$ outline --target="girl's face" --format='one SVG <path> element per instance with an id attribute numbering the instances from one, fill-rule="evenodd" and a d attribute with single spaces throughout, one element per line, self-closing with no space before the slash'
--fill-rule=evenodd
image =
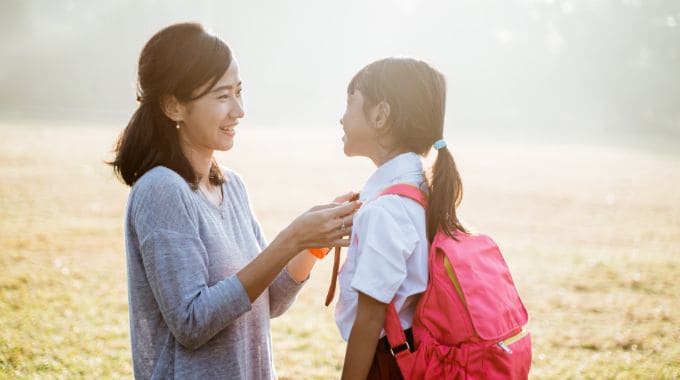
<path id="1" fill-rule="evenodd" d="M 182 124 L 179 131 L 181 143 L 192 150 L 211 152 L 215 150 L 225 151 L 231 149 L 234 143 L 235 129 L 240 118 L 244 116 L 243 102 L 241 97 L 242 85 L 236 60 L 232 61 L 228 69 L 207 94 L 182 106 Z M 206 89 L 200 86 L 194 93 L 200 93 Z"/>
<path id="2" fill-rule="evenodd" d="M 373 159 L 379 148 L 377 141 L 377 129 L 375 125 L 374 117 L 376 112 L 375 107 L 368 110 L 368 112 L 364 112 L 364 99 L 363 94 L 358 90 L 356 90 L 347 96 L 347 101 L 346 110 L 340 121 L 343 127 L 344 135 L 342 139 L 344 144 L 344 153 L 348 156 L 361 156 L 368 157 Z"/>

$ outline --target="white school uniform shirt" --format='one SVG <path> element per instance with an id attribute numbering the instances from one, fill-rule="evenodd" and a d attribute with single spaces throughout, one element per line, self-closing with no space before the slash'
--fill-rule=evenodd
<path id="1" fill-rule="evenodd" d="M 354 217 L 352 234 L 346 259 L 339 273 L 339 283 L 340 293 L 335 312 L 336 323 L 343 339 L 348 340 L 357 312 L 359 291 L 383 303 L 389 303 L 394 300 L 403 329 L 411 328 L 416 306 L 420 293 L 424 292 L 428 279 L 428 242 L 426 234 L 426 222 L 424 208 L 418 203 L 408 198 L 397 195 L 377 196 L 389 186 L 400 183 L 407 183 L 426 189 L 424 183 L 425 179 L 420 158 L 417 154 L 411 152 L 398 155 L 378 168 L 371 176 L 365 185 L 360 195 L 360 200 L 363 204 Z"/>

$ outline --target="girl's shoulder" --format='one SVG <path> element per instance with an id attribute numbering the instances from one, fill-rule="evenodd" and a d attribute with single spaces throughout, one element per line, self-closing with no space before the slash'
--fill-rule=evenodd
<path id="1" fill-rule="evenodd" d="M 396 216 L 402 216 L 413 213 L 419 213 L 421 209 L 424 211 L 421 205 L 417 202 L 409 198 L 403 196 L 392 194 L 386 194 L 378 197 L 365 203 L 361 208 L 357 216 L 364 213 L 369 215 L 379 213 L 384 213 Z"/>
<path id="2" fill-rule="evenodd" d="M 358 230 L 364 233 L 368 230 L 379 229 L 396 229 L 410 236 L 412 231 L 418 229 L 420 224 L 424 224 L 424 210 L 418 203 L 410 199 L 397 195 L 388 194 L 390 195 L 384 195 L 364 204 L 357 213 L 355 219 L 354 223 Z"/>

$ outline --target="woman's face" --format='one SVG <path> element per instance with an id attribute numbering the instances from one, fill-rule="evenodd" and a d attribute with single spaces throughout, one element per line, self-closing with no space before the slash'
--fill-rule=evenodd
<path id="1" fill-rule="evenodd" d="M 344 135 L 342 139 L 344 144 L 344 153 L 348 156 L 359 156 L 372 157 L 376 147 L 377 136 L 376 129 L 371 121 L 371 116 L 375 110 L 369 110 L 368 115 L 364 112 L 364 99 L 363 94 L 358 90 L 356 90 L 347 96 L 347 103 L 345 113 L 340 121 L 343 127 Z"/>
<path id="2" fill-rule="evenodd" d="M 183 115 L 181 127 L 179 131 L 181 143 L 194 150 L 211 152 L 215 150 L 225 151 L 231 149 L 234 143 L 235 129 L 239 121 L 244 115 L 243 103 L 241 95 L 242 85 L 239 73 L 237 61 L 233 60 L 225 73 L 215 84 L 209 92 L 200 98 L 183 105 L 182 110 Z M 196 89 L 195 94 L 201 94 L 209 84 Z"/>

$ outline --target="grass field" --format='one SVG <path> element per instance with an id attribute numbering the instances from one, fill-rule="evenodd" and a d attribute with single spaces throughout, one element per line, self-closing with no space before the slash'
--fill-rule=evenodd
<path id="1" fill-rule="evenodd" d="M 466 192 L 460 214 L 468 224 L 493 236 L 502 248 L 531 317 L 534 357 L 531 376 L 537 379 L 588 378 L 680 378 L 680 155 L 628 148 L 568 145 L 482 144 L 450 141 L 462 172 Z M 128 189 L 116 181 L 104 161 L 111 158 L 110 151 L 117 133 L 113 128 L 0 126 L 0 378 L 131 378 L 125 260 L 123 247 L 122 220 Z M 284 128 L 247 128 L 239 128 L 235 150 L 219 155 L 220 162 L 240 172 L 248 185 L 250 196 L 262 224 L 270 239 L 301 211 L 349 190 L 358 190 L 373 168 L 367 160 L 343 158 L 338 133 Z M 282 317 L 273 321 L 273 340 L 277 372 L 284 379 L 338 378 L 345 349 L 333 321 L 332 310 L 323 305 L 331 261 L 321 261 L 295 305 Z"/>

